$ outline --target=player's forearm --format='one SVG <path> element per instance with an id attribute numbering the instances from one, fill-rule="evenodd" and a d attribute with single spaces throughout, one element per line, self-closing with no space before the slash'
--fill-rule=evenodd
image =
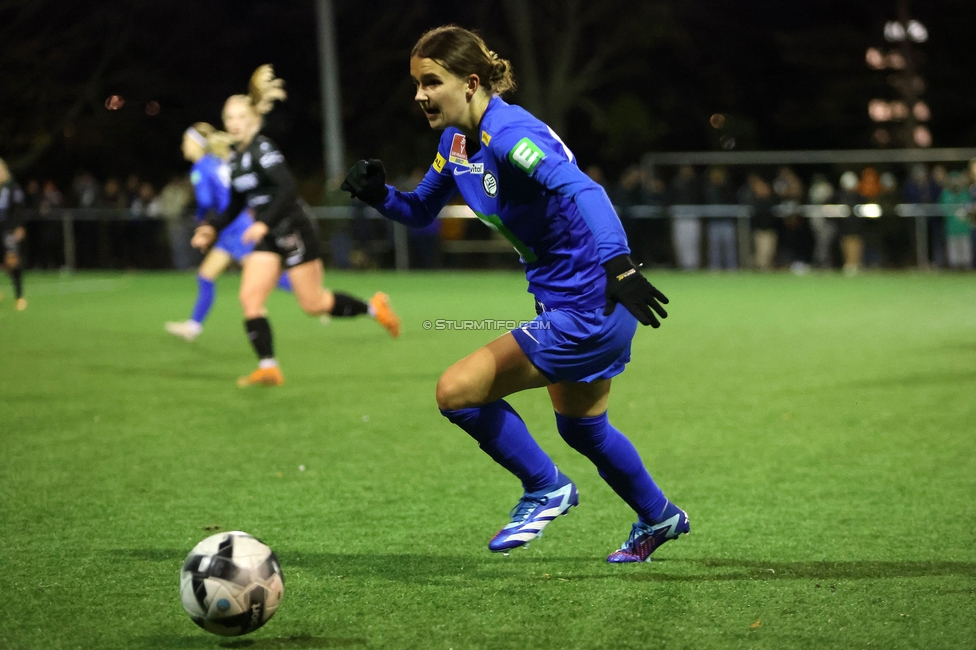
<path id="1" fill-rule="evenodd" d="M 413 228 L 424 228 L 433 222 L 440 210 L 420 199 L 415 192 L 401 192 L 390 187 L 387 198 L 381 203 L 374 206 L 383 216 Z"/>

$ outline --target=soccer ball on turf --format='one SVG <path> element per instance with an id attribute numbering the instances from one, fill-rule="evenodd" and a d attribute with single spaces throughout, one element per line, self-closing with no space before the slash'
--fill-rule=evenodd
<path id="1" fill-rule="evenodd" d="M 276 556 L 270 548 L 259 540 L 244 532 L 234 531 L 213 535 L 203 540 L 191 550 L 182 567 L 180 579 L 180 590 L 183 607 L 197 625 L 212 633 L 224 636 L 237 636 L 249 633 L 261 627 L 273 616 L 279 605 L 283 594 L 283 574 Z"/>

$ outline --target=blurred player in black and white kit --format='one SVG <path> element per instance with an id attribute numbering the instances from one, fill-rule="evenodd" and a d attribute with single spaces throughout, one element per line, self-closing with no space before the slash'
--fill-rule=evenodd
<path id="1" fill-rule="evenodd" d="M 0 241 L 2 241 L 3 251 L 2 265 L 13 281 L 15 296 L 15 309 L 22 312 L 27 306 L 27 302 L 23 295 L 23 273 L 20 256 L 20 243 L 25 235 L 25 230 L 22 224 L 24 197 L 23 191 L 11 175 L 5 162 L 0 158 Z"/>
<path id="2" fill-rule="evenodd" d="M 368 314 L 395 337 L 399 334 L 400 321 L 391 309 L 386 295 L 378 292 L 367 302 L 344 293 L 331 291 L 322 287 L 323 268 L 314 227 L 297 200 L 295 180 L 275 142 L 259 134 L 263 121 L 262 116 L 271 110 L 275 102 L 286 98 L 282 80 L 276 78 L 270 64 L 258 68 L 252 76 L 248 95 L 233 95 L 226 101 L 223 111 L 224 127 L 236 145 L 229 158 L 231 177 L 231 198 L 229 206 L 220 214 L 211 213 L 195 231 L 191 245 L 204 250 L 214 243 L 218 232 L 231 223 L 245 207 L 254 212 L 255 221 L 242 235 L 243 242 L 255 244 L 254 250 L 244 261 L 240 292 L 247 334 L 259 358 L 259 369 L 237 381 L 240 386 L 256 385 L 273 386 L 282 384 L 284 380 L 274 356 L 272 334 L 265 307 L 266 299 L 274 289 L 283 270 L 288 274 L 296 300 L 307 314 L 317 316 L 349 317 Z"/>

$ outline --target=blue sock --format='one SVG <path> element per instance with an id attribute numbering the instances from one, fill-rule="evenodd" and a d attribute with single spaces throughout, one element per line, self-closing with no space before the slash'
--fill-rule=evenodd
<path id="1" fill-rule="evenodd" d="M 609 424 L 607 412 L 598 416 L 577 418 L 555 414 L 558 431 L 567 443 L 594 463 L 600 475 L 610 486 L 638 515 L 646 523 L 657 523 L 668 502 L 664 495 L 648 473 L 636 449 L 626 436 Z"/>
<path id="2" fill-rule="evenodd" d="M 212 306 L 215 296 L 215 282 L 198 275 L 197 277 L 198 285 L 198 296 L 190 319 L 196 322 L 202 324 L 207 316 Z"/>
<path id="3" fill-rule="evenodd" d="M 278 289 L 289 292 L 292 292 L 292 286 L 289 278 L 287 273 L 282 273 L 279 277 L 279 279 L 276 285 Z"/>
<path id="4" fill-rule="evenodd" d="M 526 492 L 536 492 L 556 482 L 557 472 L 553 462 L 532 437 L 522 419 L 510 405 L 502 399 L 479 407 L 440 411 L 443 415 L 474 438 L 489 456 L 520 479 Z"/>

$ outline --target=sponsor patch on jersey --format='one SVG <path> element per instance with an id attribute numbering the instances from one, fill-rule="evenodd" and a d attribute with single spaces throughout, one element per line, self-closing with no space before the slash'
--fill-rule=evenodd
<path id="1" fill-rule="evenodd" d="M 480 175 L 484 173 L 484 163 L 472 163 L 469 165 L 470 173 L 476 175 Z"/>
<path id="2" fill-rule="evenodd" d="M 432 166 L 437 173 L 441 173 L 443 169 L 446 162 L 445 158 L 438 152 L 432 165 Z"/>
<path id="3" fill-rule="evenodd" d="M 510 152 L 508 158 L 515 166 L 521 169 L 528 174 L 531 174 L 540 162 L 544 159 L 545 155 L 540 148 L 536 145 L 527 137 L 520 140 L 513 148 Z"/>
<path id="4" fill-rule="evenodd" d="M 482 131 L 481 138 L 482 143 L 487 147 L 490 143 L 492 136 L 485 131 Z"/>
<path id="5" fill-rule="evenodd" d="M 467 165 L 468 163 L 468 159 L 466 151 L 466 139 L 463 134 L 457 133 L 459 134 L 454 134 L 449 155 L 449 161 L 456 164 Z"/>
<path id="6" fill-rule="evenodd" d="M 258 186 L 258 178 L 256 173 L 250 173 L 239 176 L 233 179 L 233 185 L 235 190 L 242 193 L 254 188 Z"/>
<path id="7" fill-rule="evenodd" d="M 259 160 L 260 166 L 266 169 L 271 167 L 284 161 L 283 155 L 277 151 L 269 151 L 263 155 Z"/>
<path id="8" fill-rule="evenodd" d="M 497 196 L 498 188 L 497 178 L 489 171 L 484 173 L 482 182 L 484 190 L 489 197 L 493 198 Z"/>

